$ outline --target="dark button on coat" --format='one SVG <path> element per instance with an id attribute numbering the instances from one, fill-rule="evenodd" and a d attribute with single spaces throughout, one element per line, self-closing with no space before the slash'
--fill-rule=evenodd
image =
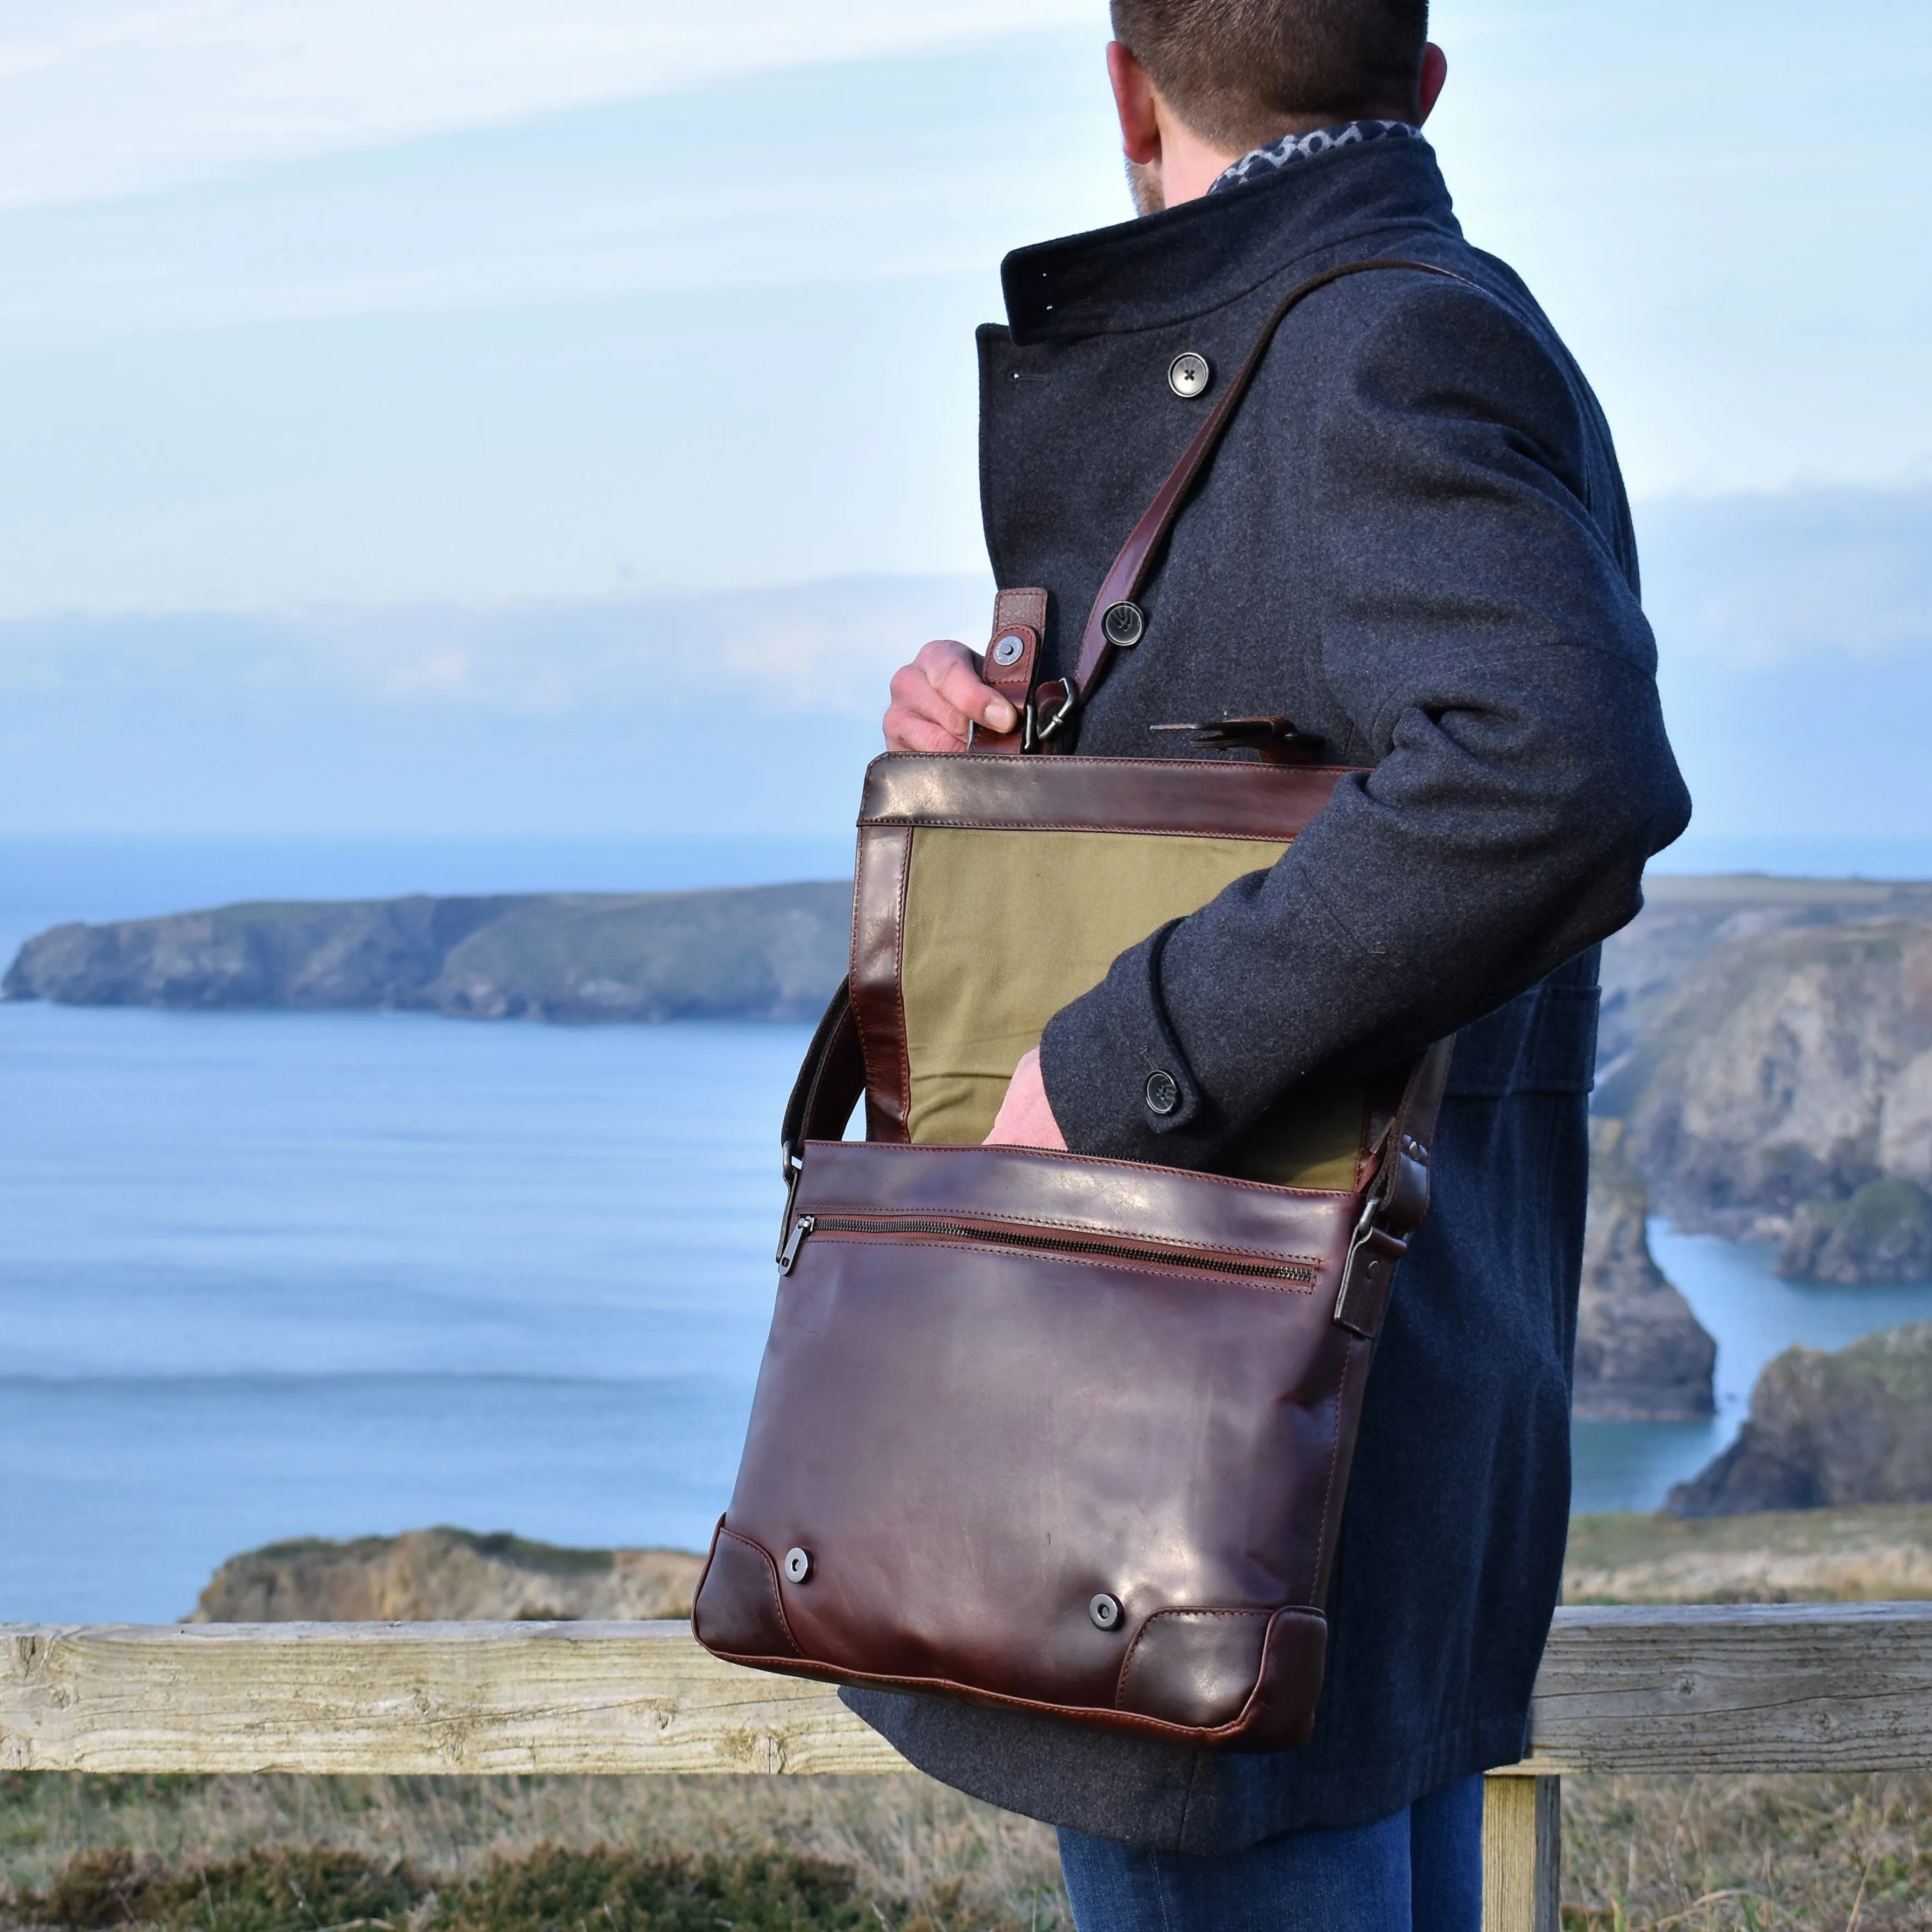
<path id="1" fill-rule="evenodd" d="M 1078 750 L 1103 755 L 1199 755 L 1156 724 L 1278 714 L 1326 737 L 1334 760 L 1366 766 L 1282 860 L 1121 957 L 1102 985 L 1055 1016 L 1042 1045 L 1046 1091 L 1070 1146 L 1085 1153 L 1198 1167 L 1303 1076 L 1372 1065 L 1462 1030 L 1437 1144 L 1434 1211 L 1400 1272 L 1370 1382 L 1330 1598 L 1328 1674 L 1314 1737 L 1297 1752 L 1249 1755 L 1190 1750 L 927 1699 L 850 1690 L 848 1700 L 920 1766 L 999 1804 L 1091 1832 L 1194 1852 L 1232 1850 L 1287 1828 L 1366 1822 L 1449 1780 L 1520 1756 L 1530 1690 L 1558 1588 L 1569 1496 L 1568 1401 L 1595 1025 L 1596 943 L 1634 914 L 1644 861 L 1683 829 L 1689 806 L 1662 728 L 1628 512 L 1606 424 L 1582 374 L 1517 277 L 1464 242 L 1429 147 L 1395 141 L 1331 154 L 1152 218 L 1017 253 L 1004 266 L 1010 327 L 981 330 L 982 499 L 998 580 L 1052 592 L 1041 676 L 1068 673 L 1090 604 L 1113 556 L 1202 418 L 1166 376 L 1185 351 L 1232 370 L 1286 287 L 1334 262 L 1402 254 L 1451 269 L 1477 286 L 1400 272 L 1350 277 L 1315 296 L 1288 320 L 1146 592 L 1144 637 L 1117 658 L 1079 724 Z"/>

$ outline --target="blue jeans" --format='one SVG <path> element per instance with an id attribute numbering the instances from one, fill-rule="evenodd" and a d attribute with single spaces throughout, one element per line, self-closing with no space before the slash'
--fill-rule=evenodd
<path id="1" fill-rule="evenodd" d="M 1481 1836 L 1484 1780 L 1479 1774 L 1452 1784 L 1386 1819 L 1354 1828 L 1288 1832 L 1223 1856 L 1186 1855 L 1136 1847 L 1062 1828 L 1058 1834 L 1062 1869 L 1078 1932 L 1480 1932 L 1482 1907 Z"/>

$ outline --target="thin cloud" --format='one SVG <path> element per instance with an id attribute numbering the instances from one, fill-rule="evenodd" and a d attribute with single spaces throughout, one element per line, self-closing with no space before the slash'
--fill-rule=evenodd
<path id="1" fill-rule="evenodd" d="M 938 46 L 950 42 L 1071 22 L 1105 32 L 1106 10 L 1094 0 L 743 0 L 728 8 L 696 8 L 670 0 L 556 0 L 537 8 L 521 0 L 24 0 L 0 20 L 0 206 L 70 203 L 144 194 L 298 157 L 376 147 L 449 130 L 492 125 L 596 103 L 663 93 L 728 76 Z"/>

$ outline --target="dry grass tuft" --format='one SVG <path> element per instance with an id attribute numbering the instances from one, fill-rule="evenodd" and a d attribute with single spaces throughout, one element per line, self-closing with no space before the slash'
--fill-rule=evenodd
<path id="1" fill-rule="evenodd" d="M 624 1778 L 122 1778 L 10 1774 L 0 1778 L 0 1925 L 38 1919 L 86 1929 L 140 1919 L 211 1932 L 315 1932 L 359 1918 L 407 1932 L 513 1932 L 507 1900 L 529 1894 L 537 1861 L 566 1856 L 545 1882 L 587 1892 L 614 1882 L 634 1906 L 645 1883 L 636 1862 L 718 1874 L 786 1860 L 842 1876 L 874 1928 L 883 1916 L 896 1932 L 973 1932 L 1009 1927 L 1056 1932 L 1070 1928 L 1051 1831 L 980 1804 L 922 1777 Z M 436 1893 L 436 1906 L 425 1918 L 420 1896 L 398 1921 L 388 1910 L 280 1918 L 266 1906 L 248 1924 L 155 1910 L 156 1883 L 255 1861 L 253 1891 L 272 1895 L 276 1880 L 262 1859 L 324 1856 L 346 1858 L 370 1874 L 393 1869 Z M 546 1923 L 595 1925 L 596 1932 L 655 1932 L 657 1922 L 618 1901 L 608 1915 L 598 1909 Z M 835 1925 L 837 1916 L 796 1916 L 772 1924 Z M 125 1901 L 81 1915 L 83 1894 Z M 765 1920 L 725 1910 L 748 1928 Z"/>
<path id="2" fill-rule="evenodd" d="M 1564 1924 L 1568 1932 L 1932 1932 L 1932 1778 L 1580 1778 L 1565 1781 Z"/>
<path id="3" fill-rule="evenodd" d="M 171 1932 L 667 1932 L 730 1919 L 746 1930 L 908 1932 L 1071 1932 L 1050 1832 L 914 1776 L 837 1778 L 100 1778 L 14 1774 L 0 1778 L 0 1925 L 42 1924 L 97 1932 L 135 1922 Z M 1932 1932 L 1932 1778 L 1581 1778 L 1565 1781 L 1565 1926 L 1576 1932 Z"/>

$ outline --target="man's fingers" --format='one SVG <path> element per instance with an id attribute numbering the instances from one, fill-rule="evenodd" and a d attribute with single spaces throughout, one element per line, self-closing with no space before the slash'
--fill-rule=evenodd
<path id="1" fill-rule="evenodd" d="M 961 753 L 968 748 L 963 728 L 958 734 L 908 708 L 895 704 L 886 712 L 884 721 L 884 737 L 889 751 L 943 753 Z"/>
<path id="2" fill-rule="evenodd" d="M 952 753 L 968 748 L 970 728 L 976 723 L 1000 734 L 1013 730 L 1019 718 L 1013 704 L 982 682 L 979 659 L 959 642 L 941 639 L 923 646 L 913 663 L 896 673 L 890 682 L 892 704 L 884 718 L 884 738 L 889 750 Z"/>
<path id="3" fill-rule="evenodd" d="M 916 664 L 904 668 L 893 676 L 890 686 L 893 710 L 939 727 L 964 744 L 968 722 L 968 715 L 951 701 L 933 684 L 924 668 Z"/>
<path id="4" fill-rule="evenodd" d="M 960 715 L 998 732 L 1010 731 L 1018 724 L 1018 713 L 1012 704 L 983 682 L 980 660 L 957 640 L 938 640 L 923 646 L 914 660 L 914 665 Z"/>
<path id="5" fill-rule="evenodd" d="M 1018 722 L 1018 713 L 1010 702 L 984 682 L 976 663 L 949 664 L 938 686 L 940 694 L 958 710 L 996 732 L 1011 730 Z"/>

